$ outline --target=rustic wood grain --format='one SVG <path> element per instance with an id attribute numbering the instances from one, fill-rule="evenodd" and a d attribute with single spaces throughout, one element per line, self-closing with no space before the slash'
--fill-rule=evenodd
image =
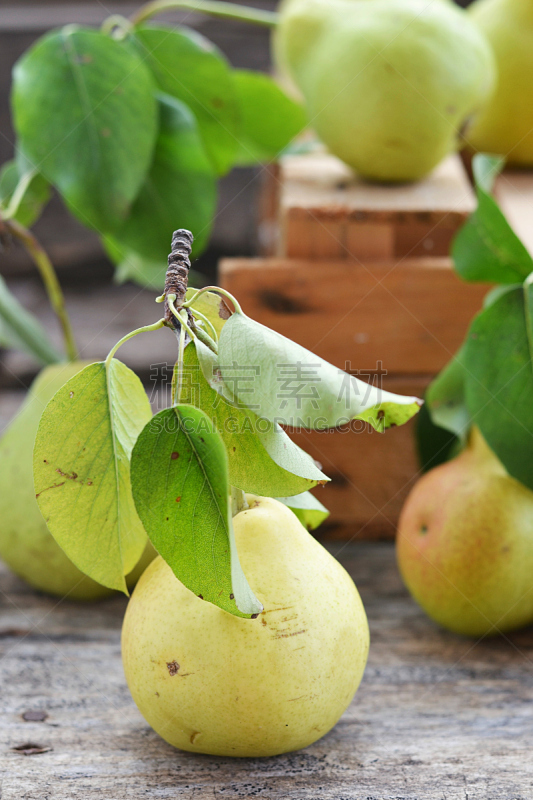
<path id="1" fill-rule="evenodd" d="M 272 176 L 272 181 L 279 181 L 278 223 L 280 231 L 277 247 L 272 253 L 293 258 L 315 258 L 376 260 L 410 256 L 447 255 L 453 235 L 475 207 L 475 198 L 463 165 L 457 155 L 448 156 L 425 180 L 410 184 L 392 185 L 369 184 L 357 176 L 342 162 L 331 154 L 319 151 L 303 155 L 289 155 L 281 159 L 279 176 Z"/>
<path id="2" fill-rule="evenodd" d="M 355 578 L 367 610 L 371 632 L 370 658 L 363 682 L 350 708 L 332 732 L 306 750 L 274 758 L 235 760 L 182 753 L 165 744 L 146 724 L 130 699 L 121 668 L 119 633 L 126 600 L 120 597 L 86 606 L 39 596 L 2 568 L 0 572 L 0 673 L 2 685 L 0 728 L 1 800 L 168 800 L 176 798 L 267 798 L 273 800 L 530 800 L 533 795 L 533 781 L 531 705 L 533 700 L 533 629 L 491 640 L 469 641 L 440 630 L 428 620 L 404 591 L 396 570 L 392 545 L 359 544 L 330 547 Z M 48 751 L 26 757 L 11 748 L 32 743 Z M 49 716 L 42 722 L 23 720 L 23 713 L 40 710 Z"/>
<path id="3" fill-rule="evenodd" d="M 453 271 L 449 259 L 428 257 L 376 263 L 326 259 L 319 261 L 296 259 L 225 259 L 220 263 L 219 283 L 237 296 L 245 312 L 255 319 L 301 344 L 342 369 L 348 361 L 353 369 L 376 370 L 378 361 L 389 374 L 435 374 L 444 366 L 459 346 L 474 315 L 480 308 L 488 286 L 462 282 Z"/>

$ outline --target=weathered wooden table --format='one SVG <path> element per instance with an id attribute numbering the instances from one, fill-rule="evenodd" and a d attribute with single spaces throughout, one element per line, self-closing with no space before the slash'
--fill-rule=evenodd
<path id="1" fill-rule="evenodd" d="M 80 605 L 39 596 L 6 571 L 0 572 L 1 783 L 0 800 L 140 800 L 146 798 L 246 798 L 336 800 L 456 800 L 525 800 L 533 797 L 533 629 L 491 640 L 469 641 L 438 630 L 421 612 L 403 589 L 395 567 L 393 547 L 388 543 L 331 546 L 357 582 L 367 609 L 372 635 L 370 658 L 363 682 L 350 709 L 331 733 L 306 750 L 275 758 L 240 760 L 193 755 L 172 749 L 147 726 L 131 700 L 122 673 L 119 636 L 126 600 L 118 596 L 97 604 Z M 44 752 L 25 755 L 14 747 L 37 744 Z"/>

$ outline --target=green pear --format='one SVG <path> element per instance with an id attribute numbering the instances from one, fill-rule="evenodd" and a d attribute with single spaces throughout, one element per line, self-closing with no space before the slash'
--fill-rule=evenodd
<path id="1" fill-rule="evenodd" d="M 471 18 L 493 47 L 498 71 L 498 77 L 495 92 L 467 134 L 467 140 L 474 149 L 504 155 L 508 164 L 533 167 L 533 3 L 529 0 L 478 0 L 468 9 Z"/>
<path id="2" fill-rule="evenodd" d="M 456 149 L 462 128 L 487 100 L 494 82 L 494 65 L 491 50 L 484 37 L 463 10 L 446 1 L 429 3 L 425 0 L 285 0 L 280 9 L 280 20 L 273 42 L 274 57 L 282 72 L 288 72 L 305 99 L 311 125 L 331 151 L 364 177 L 376 181 L 396 182 L 417 180 L 427 174 L 450 152 Z"/>
<path id="3" fill-rule="evenodd" d="M 129 602 L 123 626 L 122 649 L 125 674 L 132 696 L 145 719 L 166 741 L 183 750 L 225 756 L 270 756 L 308 746 L 332 728 L 350 703 L 362 677 L 368 653 L 369 633 L 364 609 L 354 583 L 337 561 L 307 532 L 292 512 L 277 500 L 249 496 L 250 508 L 237 514 L 233 521 L 240 562 L 254 592 L 265 607 L 257 619 L 242 619 L 229 614 L 191 593 L 174 575 L 169 566 L 158 557 L 144 573 Z"/>
<path id="4" fill-rule="evenodd" d="M 41 414 L 48 402 L 63 384 L 90 362 L 77 361 L 45 367 L 35 380 L 20 411 L 0 441 L 0 556 L 13 571 L 35 588 L 50 594 L 82 600 L 90 600 L 110 595 L 111 591 L 88 578 L 71 562 L 49 532 L 35 498 L 33 479 L 33 446 Z M 141 560 L 127 580 L 131 589 L 142 571 L 157 554 L 148 544 Z"/>
<path id="5" fill-rule="evenodd" d="M 509 475 L 484 440 L 479 430 L 474 427 L 467 447 L 459 456 L 429 472 L 420 479 L 407 499 L 400 518 L 397 542 L 398 563 L 404 582 L 413 596 L 432 619 L 452 631 L 471 636 L 500 633 L 533 623 L 533 493 Z"/>

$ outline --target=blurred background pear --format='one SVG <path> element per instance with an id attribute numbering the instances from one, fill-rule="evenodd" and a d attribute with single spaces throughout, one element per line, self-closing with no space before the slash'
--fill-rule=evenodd
<path id="1" fill-rule="evenodd" d="M 533 3 L 529 0 L 476 0 L 469 9 L 470 17 L 489 41 L 494 51 L 498 73 L 495 91 L 466 136 L 469 143 L 475 150 L 504 155 L 509 165 L 533 167 Z"/>
<path id="2" fill-rule="evenodd" d="M 400 518 L 397 542 L 398 563 L 404 582 L 413 596 L 430 617 L 451 631 L 470 636 L 479 636 L 512 630 L 533 623 L 533 492 L 511 477 L 488 446 L 477 428 L 473 428 L 467 448 L 454 459 L 430 471 L 420 479 L 407 499 Z"/>
<path id="3" fill-rule="evenodd" d="M 463 10 L 447 2 L 428 3 L 423 0 L 286 0 L 280 7 L 280 22 L 274 36 L 273 51 L 280 72 L 289 75 L 304 97 L 311 126 L 332 152 L 364 177 L 375 181 L 392 182 L 414 181 L 426 175 L 448 154 L 460 147 L 462 131 L 487 100 L 493 87 L 494 69 L 492 52 L 484 36 Z"/>
<path id="4" fill-rule="evenodd" d="M 34 381 L 20 411 L 0 441 L 0 556 L 13 571 L 35 588 L 50 594 L 80 600 L 92 600 L 112 594 L 111 590 L 91 580 L 76 568 L 50 534 L 36 502 L 33 481 L 33 446 L 40 417 L 45 406 L 62 385 L 90 362 L 76 361 L 45 367 Z M 140 562 L 128 577 L 128 584 L 131 589 L 144 569 L 157 554 L 149 542 Z M 58 473 L 58 482 L 62 479 Z"/>

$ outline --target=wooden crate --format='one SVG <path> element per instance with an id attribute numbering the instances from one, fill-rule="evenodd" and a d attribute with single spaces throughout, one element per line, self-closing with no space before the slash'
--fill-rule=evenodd
<path id="1" fill-rule="evenodd" d="M 263 197 L 261 237 L 267 257 L 256 259 L 225 259 L 221 264 L 220 283 L 238 297 L 245 311 L 257 320 L 291 338 L 337 366 L 374 382 L 380 374 L 383 387 L 397 393 L 423 395 L 426 387 L 459 347 L 474 314 L 479 310 L 488 286 L 462 282 L 455 274 L 447 254 L 453 236 L 477 204 L 463 164 L 457 156 L 449 157 L 424 181 L 408 186 L 375 186 L 360 181 L 338 159 L 324 153 L 287 157 L 267 172 Z M 322 464 L 332 483 L 315 493 L 332 512 L 320 535 L 332 538 L 392 537 L 403 502 L 418 475 L 413 423 L 380 435 L 373 432 L 295 432 L 294 439 Z M 533 253 L 533 173 L 505 172 L 496 180 L 495 193 L 512 226 Z"/>
<path id="2" fill-rule="evenodd" d="M 255 319 L 293 339 L 327 360 L 342 368 L 351 361 L 352 368 L 375 372 L 379 361 L 390 375 L 433 375 L 444 366 L 461 342 L 471 317 L 480 306 L 486 287 L 478 284 L 464 284 L 455 274 L 448 258 L 409 259 L 399 264 L 392 262 L 362 263 L 351 261 L 310 261 L 272 258 L 222 259 L 219 275 L 221 285 L 236 295 L 247 313 Z"/>
<path id="3" fill-rule="evenodd" d="M 277 170 L 270 169 L 266 182 L 265 194 L 269 211 L 262 223 L 261 236 L 264 254 L 301 258 L 359 259 L 363 261 L 422 256 L 447 256 L 453 235 L 476 206 L 474 194 L 460 158 L 455 154 L 443 161 L 428 178 L 418 183 L 386 186 L 367 183 L 359 178 L 341 161 L 328 153 L 318 152 L 282 158 Z"/>
<path id="4" fill-rule="evenodd" d="M 318 355 L 368 381 L 380 380 L 383 388 L 400 393 L 422 396 L 432 377 L 442 368 L 459 346 L 473 314 L 479 309 L 487 287 L 479 284 L 463 284 L 455 274 L 448 258 L 409 259 L 399 264 L 395 262 L 362 263 L 346 260 L 341 261 L 263 258 L 259 259 L 225 259 L 220 264 L 220 284 L 237 296 L 247 314 L 308 348 Z M 412 423 L 382 435 L 371 431 L 301 432 L 294 435 L 295 440 L 323 465 L 332 482 L 315 493 L 332 513 L 320 535 L 338 538 L 392 537 L 402 504 L 418 473 Z"/>

